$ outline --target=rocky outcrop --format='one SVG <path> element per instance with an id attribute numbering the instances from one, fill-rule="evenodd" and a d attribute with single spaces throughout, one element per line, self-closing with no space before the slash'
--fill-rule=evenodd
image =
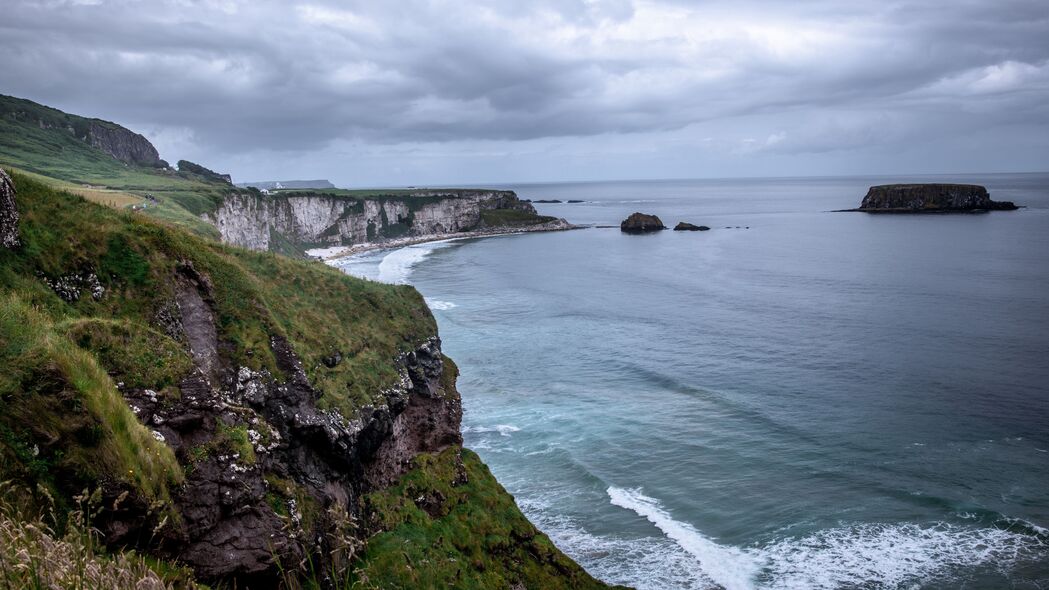
<path id="1" fill-rule="evenodd" d="M 104 525 L 107 541 L 114 544 L 141 544 L 143 535 L 160 535 L 161 553 L 191 567 L 201 579 L 233 580 L 254 587 L 270 587 L 267 578 L 276 575 L 277 562 L 297 565 L 306 554 L 322 560 L 332 552 L 331 544 L 365 544 L 354 524 L 363 516 L 362 496 L 388 485 L 409 470 L 414 456 L 460 444 L 461 403 L 454 387 L 454 365 L 444 359 L 437 336 L 428 339 L 411 352 L 392 360 L 400 376 L 395 385 L 380 393 L 380 403 L 363 407 L 357 416 L 346 417 L 318 406 L 319 392 L 314 389 L 299 358 L 284 337 L 269 337 L 279 373 L 222 364 L 216 350 L 224 346 L 216 337 L 210 281 L 187 264 L 179 269 L 175 320 L 169 324 L 189 347 L 195 366 L 180 384 L 181 395 L 174 399 L 152 390 L 128 390 L 123 393 L 139 420 L 154 431 L 154 437 L 171 447 L 182 464 L 192 465 L 173 504 L 181 518 L 179 525 L 153 530 L 141 511 L 132 508 L 113 514 Z"/>
<path id="2" fill-rule="evenodd" d="M 15 188 L 12 180 L 4 170 L 0 168 L 0 247 L 11 248 L 18 246 L 20 242 L 18 228 L 19 215 L 15 199 Z"/>
<path id="3" fill-rule="evenodd" d="M 946 212 L 964 212 L 998 210 L 1014 210 L 1018 208 L 1013 202 L 992 202 L 986 188 L 978 185 L 956 184 L 896 184 L 892 185 L 871 186 L 857 211 L 899 213 Z"/>
<path id="4" fill-rule="evenodd" d="M 87 138 L 90 145 L 125 163 L 154 167 L 167 167 L 167 163 L 160 159 L 158 152 L 152 144 L 143 136 L 118 125 L 97 120 L 90 120 Z"/>
<path id="5" fill-rule="evenodd" d="M 693 224 L 685 222 L 680 222 L 673 228 L 675 232 L 676 231 L 708 231 L 710 228 L 707 226 L 697 226 Z"/>
<path id="6" fill-rule="evenodd" d="M 513 210 L 535 215 L 534 207 L 519 200 L 513 191 L 479 190 L 417 190 L 410 194 L 360 198 L 312 192 L 300 192 L 267 196 L 247 193 L 228 196 L 217 210 L 204 216 L 218 229 L 224 242 L 256 250 L 274 249 L 275 242 L 281 240 L 313 247 L 346 246 L 394 239 L 469 231 L 483 228 L 482 212 L 490 210 Z M 548 222 L 549 218 L 537 218 L 537 223 Z"/>
<path id="7" fill-rule="evenodd" d="M 627 233 L 647 233 L 667 229 L 662 222 L 657 216 L 635 212 L 622 222 L 620 226 L 621 231 Z"/>
<path id="8" fill-rule="evenodd" d="M 210 180 L 232 184 L 232 177 L 228 174 L 223 174 L 215 172 L 205 167 L 186 160 L 178 160 L 177 166 L 180 173 L 196 175 L 204 178 Z"/>

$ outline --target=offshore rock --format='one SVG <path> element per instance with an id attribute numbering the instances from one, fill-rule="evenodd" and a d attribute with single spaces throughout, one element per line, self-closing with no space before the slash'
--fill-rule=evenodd
<path id="1" fill-rule="evenodd" d="M 707 226 L 697 226 L 693 224 L 685 222 L 680 222 L 673 228 L 675 232 L 676 231 L 708 231 L 710 228 Z"/>
<path id="2" fill-rule="evenodd" d="M 1018 208 L 1013 202 L 998 202 L 991 200 L 986 188 L 978 185 L 958 184 L 937 184 L 901 184 L 872 186 L 856 211 L 898 213 L 944 212 L 964 212 L 998 210 L 1014 210 Z"/>
<path id="3" fill-rule="evenodd" d="M 12 248 L 19 245 L 18 221 L 19 217 L 15 200 L 15 188 L 11 179 L 4 170 L 0 168 L 0 246 L 7 248 Z"/>
<path id="4" fill-rule="evenodd" d="M 627 233 L 647 233 L 667 229 L 662 222 L 657 216 L 635 212 L 622 222 L 620 226 L 621 231 Z"/>

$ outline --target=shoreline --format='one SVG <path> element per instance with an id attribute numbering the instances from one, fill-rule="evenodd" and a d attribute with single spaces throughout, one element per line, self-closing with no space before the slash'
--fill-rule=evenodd
<path id="1" fill-rule="evenodd" d="M 425 243 L 475 238 L 493 237 L 526 233 L 552 232 L 584 229 L 588 226 L 571 224 L 562 220 L 548 224 L 519 228 L 504 227 L 462 232 L 451 232 L 421 236 L 412 236 L 387 240 L 379 242 L 368 242 L 341 247 L 319 248 L 306 250 L 306 254 L 312 259 L 319 260 L 325 263 L 366 253 L 375 251 L 396 249 Z M 335 250 L 335 253 L 326 255 L 315 255 L 311 252 L 321 252 Z"/>

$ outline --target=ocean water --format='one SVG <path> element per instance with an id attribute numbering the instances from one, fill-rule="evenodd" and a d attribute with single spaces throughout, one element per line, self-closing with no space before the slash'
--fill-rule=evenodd
<path id="1" fill-rule="evenodd" d="M 445 350 L 460 366 L 466 444 L 481 455 L 531 519 L 596 577 L 641 588 L 1047 588 L 1049 579 L 1049 174 L 934 177 L 790 179 L 589 183 L 511 186 L 524 198 L 581 199 L 585 203 L 538 205 L 539 210 L 578 223 L 615 225 L 633 210 L 658 214 L 669 227 L 682 220 L 713 227 L 710 232 L 673 232 L 636 236 L 600 229 L 443 242 L 366 255 L 340 263 L 347 272 L 389 282 L 410 282 L 423 293 L 437 317 Z M 870 185 L 898 181 L 952 181 L 985 183 L 994 198 L 1028 206 L 1020 211 L 970 215 L 888 216 L 828 212 L 857 205 Z"/>

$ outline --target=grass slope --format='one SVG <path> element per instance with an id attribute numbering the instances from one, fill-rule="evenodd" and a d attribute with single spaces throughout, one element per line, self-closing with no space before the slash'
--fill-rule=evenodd
<path id="1" fill-rule="evenodd" d="M 371 538 L 354 574 L 354 587 L 387 589 L 446 588 L 473 589 L 503 588 L 574 589 L 607 588 L 562 553 L 522 515 L 513 500 L 473 452 L 453 448 L 437 455 L 423 455 L 416 459 L 417 468 L 403 477 L 397 485 L 368 497 L 367 501 L 378 526 L 383 532 Z"/>

